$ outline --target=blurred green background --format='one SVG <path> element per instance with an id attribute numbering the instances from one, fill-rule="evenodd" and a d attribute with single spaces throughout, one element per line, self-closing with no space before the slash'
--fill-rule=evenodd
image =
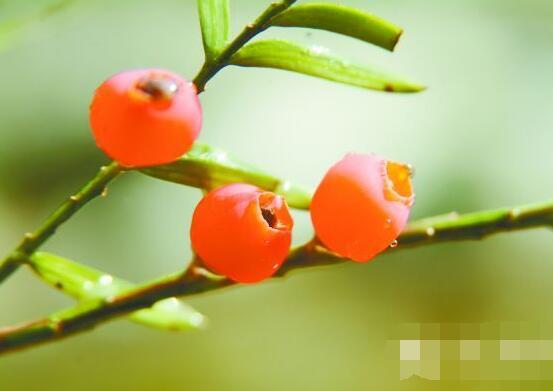
<path id="1" fill-rule="evenodd" d="M 402 26 L 406 31 L 394 55 L 351 39 L 320 31 L 273 29 L 263 35 L 292 38 L 306 44 L 326 46 L 347 57 L 403 73 L 430 86 L 422 94 L 396 95 L 368 91 L 282 71 L 262 69 L 227 68 L 213 79 L 201 97 L 205 121 L 201 139 L 293 181 L 315 186 L 328 166 L 350 150 L 374 152 L 415 165 L 417 201 L 412 218 L 456 210 L 460 212 L 544 200 L 553 194 L 551 146 L 553 142 L 553 1 L 478 0 L 448 1 L 347 0 L 343 3 L 371 11 Z M 551 233 L 544 229 L 497 236 L 482 242 L 453 243 L 407 251 L 391 250 L 391 254 L 367 264 L 348 264 L 295 273 L 286 279 L 194 297 L 188 301 L 211 319 L 207 330 L 179 334 L 165 333 L 118 320 L 78 337 L 0 358 L 0 390 L 288 390 L 449 389 L 473 386 L 482 389 L 528 389 L 548 386 L 538 382 L 523 386 L 516 382 L 488 381 L 483 385 L 399 379 L 399 351 L 389 351 L 391 338 L 399 339 L 404 324 L 438 324 L 524 322 L 542 325 L 553 320 L 553 270 Z M 19 27 L 0 40 L 0 251 L 6 254 L 25 232 L 34 227 L 65 197 L 87 180 L 106 159 L 95 147 L 88 128 L 87 109 L 93 90 L 106 76 L 131 67 L 165 67 L 192 78 L 203 60 L 195 0 L 75 1 L 62 10 Z M 189 257 L 188 225 L 200 192 L 129 172 L 109 187 L 109 197 L 94 201 L 61 229 L 45 249 L 136 282 L 181 269 Z M 0 288 L 0 324 L 5 325 L 36 318 L 70 305 L 72 301 L 38 281 L 28 270 L 22 270 Z M 13 18 L 22 18 L 55 1 L 10 1 L 0 1 L 0 26 Z M 260 13 L 267 1 L 233 0 L 231 5 L 233 33 Z M 300 243 L 311 236 L 309 217 L 297 211 L 294 242 Z"/>

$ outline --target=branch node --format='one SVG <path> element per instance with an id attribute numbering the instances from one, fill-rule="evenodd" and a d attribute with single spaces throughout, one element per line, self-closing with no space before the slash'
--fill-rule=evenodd
<path id="1" fill-rule="evenodd" d="M 510 220 L 515 220 L 520 216 L 521 212 L 520 208 L 513 208 L 509 210 L 508 215 L 508 216 Z"/>
<path id="2" fill-rule="evenodd" d="M 226 279 L 226 277 L 216 274 L 210 271 L 203 267 L 199 266 L 192 266 L 191 269 L 192 274 L 196 276 L 205 278 L 212 281 L 222 281 Z"/>
<path id="3" fill-rule="evenodd" d="M 425 233 L 426 231 L 426 235 L 431 238 L 432 237 L 435 235 L 436 231 L 434 227 L 430 226 L 431 227 L 427 227 Z"/>

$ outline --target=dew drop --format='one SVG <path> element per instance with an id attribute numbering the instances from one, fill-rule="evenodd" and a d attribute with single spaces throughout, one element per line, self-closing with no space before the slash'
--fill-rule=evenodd
<path id="1" fill-rule="evenodd" d="M 397 240 L 393 240 L 395 241 L 392 241 L 389 247 L 392 248 L 397 248 L 399 244 Z"/>
<path id="2" fill-rule="evenodd" d="M 416 172 L 416 171 L 413 165 L 411 164 L 406 164 L 407 169 L 409 174 L 409 177 L 412 178 L 415 176 Z"/>
<path id="3" fill-rule="evenodd" d="M 217 162 L 223 162 L 227 160 L 227 153 L 223 151 L 218 151 L 213 154 L 213 159 Z"/>
<path id="4" fill-rule="evenodd" d="M 280 184 L 280 189 L 278 189 L 282 192 L 285 192 L 289 190 L 291 187 L 291 183 L 289 181 L 285 181 Z"/>
<path id="5" fill-rule="evenodd" d="M 94 284 L 90 281 L 88 281 L 88 280 L 84 282 L 82 288 L 84 289 L 82 290 L 88 291 L 92 290 L 94 288 Z"/>
<path id="6" fill-rule="evenodd" d="M 205 321 L 205 317 L 201 314 L 196 312 L 190 315 L 189 320 L 190 324 L 197 327 L 201 326 Z"/>
<path id="7" fill-rule="evenodd" d="M 435 228 L 433 227 L 428 227 L 426 230 L 426 232 L 427 236 L 432 237 L 435 235 Z"/>
<path id="8" fill-rule="evenodd" d="M 316 45 L 314 45 L 309 48 L 310 52 L 316 55 L 319 55 L 324 54 L 329 52 L 330 51 L 326 48 L 322 46 Z"/>
<path id="9" fill-rule="evenodd" d="M 101 276 L 98 281 L 100 285 L 109 285 L 113 283 L 113 278 L 111 275 L 105 274 Z"/>
<path id="10" fill-rule="evenodd" d="M 392 219 L 388 218 L 387 218 L 385 222 L 385 226 L 384 224 L 385 229 L 390 229 L 392 226 Z"/>
<path id="11" fill-rule="evenodd" d="M 168 308 L 166 309 L 171 309 L 175 310 L 179 308 L 181 303 L 180 303 L 178 299 L 174 297 L 172 297 L 163 301 L 164 307 Z"/>

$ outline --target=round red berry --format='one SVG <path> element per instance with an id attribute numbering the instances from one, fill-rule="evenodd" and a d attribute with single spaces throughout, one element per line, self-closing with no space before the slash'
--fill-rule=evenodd
<path id="1" fill-rule="evenodd" d="M 410 166 L 387 160 L 376 155 L 350 153 L 330 168 L 316 190 L 310 207 L 311 217 L 317 237 L 330 250 L 344 257 L 360 262 L 368 261 L 394 243 L 406 224 L 414 198 L 410 176 L 411 172 Z"/>
<path id="2" fill-rule="evenodd" d="M 194 84 L 169 71 L 158 69 L 143 69 L 121 72 L 111 77 L 97 88 L 90 107 L 90 123 L 97 145 L 110 157 L 122 165 L 128 167 L 141 167 L 162 164 L 176 160 L 190 149 L 200 132 L 202 120 L 201 108 Z"/>
<path id="3" fill-rule="evenodd" d="M 257 282 L 269 277 L 277 271 L 287 257 L 290 247 L 293 221 L 285 201 L 282 197 L 247 184 L 231 184 L 211 191 L 198 204 L 194 212 L 190 232 L 192 247 L 207 268 L 236 282 L 247 283 Z"/>

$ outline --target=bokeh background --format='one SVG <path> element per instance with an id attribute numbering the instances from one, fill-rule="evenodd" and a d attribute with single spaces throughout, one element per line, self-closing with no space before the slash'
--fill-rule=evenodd
<path id="1" fill-rule="evenodd" d="M 417 198 L 413 218 L 453 211 L 459 212 L 545 200 L 552 195 L 553 137 L 553 1 L 477 0 L 452 1 L 344 0 L 345 4 L 371 11 L 402 26 L 406 31 L 394 55 L 356 40 L 318 31 L 273 29 L 263 36 L 291 38 L 309 45 L 323 45 L 347 57 L 405 74 L 430 86 L 422 94 L 398 95 L 368 91 L 282 71 L 231 67 L 216 75 L 201 98 L 206 121 L 200 138 L 281 176 L 314 187 L 327 168 L 348 151 L 376 152 L 415 165 Z M 211 319 L 207 330 L 179 334 L 159 332 L 118 319 L 77 337 L 0 358 L 0 390 L 269 390 L 468 389 L 548 389 L 543 381 L 519 383 L 500 371 L 484 382 L 433 382 L 423 379 L 400 380 L 400 352 L 389 348 L 392 339 L 401 339 L 405 324 L 472 325 L 526 322 L 542 328 L 553 319 L 553 241 L 548 229 L 495 236 L 481 242 L 452 243 L 405 251 L 395 250 L 369 264 L 347 264 L 294 273 L 284 280 L 231 289 L 192 298 L 188 301 Z M 9 20 L 26 18 L 56 1 L 10 1 L 0 1 L 0 251 L 6 254 L 25 232 L 38 224 L 62 199 L 91 177 L 106 158 L 96 149 L 88 128 L 87 109 L 94 88 L 110 74 L 132 67 L 165 67 L 192 78 L 204 59 L 194 0 L 75 1 L 60 11 L 11 29 Z M 188 225 L 201 192 L 129 172 L 110 186 L 108 198 L 95 200 L 61 229 L 44 248 L 136 282 L 181 269 L 189 257 Z M 21 270 L 0 288 L 0 324 L 10 324 L 39 317 L 72 304 L 70 299 L 42 284 L 27 270 Z M 233 0 L 232 28 L 235 33 L 267 5 L 262 1 Z M 307 214 L 297 211 L 294 242 L 301 243 L 312 234 Z"/>

